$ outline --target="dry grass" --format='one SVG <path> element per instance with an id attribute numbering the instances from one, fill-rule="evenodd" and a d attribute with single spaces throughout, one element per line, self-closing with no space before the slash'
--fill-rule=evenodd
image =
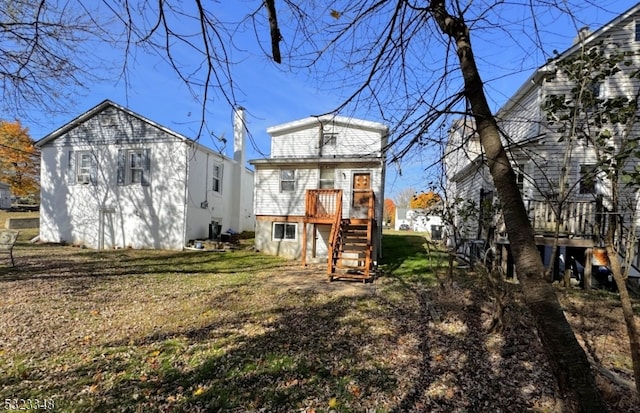
<path id="1" fill-rule="evenodd" d="M 117 250 L 101 251 L 20 242 L 16 248 L 17 268 L 0 267 L 0 285 L 4 293 L 0 305 L 0 399 L 53 399 L 58 412 L 124 411 L 345 412 L 406 412 L 553 411 L 559 400 L 539 344 L 533 334 L 516 285 L 512 285 L 504 334 L 485 334 L 489 298 L 481 280 L 470 274 L 461 274 L 453 280 L 443 280 L 442 256 L 425 252 L 421 238 L 409 233 L 385 237 L 385 273 L 372 284 L 326 281 L 322 268 L 301 269 L 298 264 L 244 250 L 224 253 Z M 562 293 L 570 311 L 580 313 L 584 336 L 600 361 L 626 375 L 630 359 L 622 344 L 615 301 L 604 293 L 584 312 L 583 294 Z M 626 390 L 601 379 L 612 412 L 640 412 Z M 593 337 L 588 322 L 598 324 L 603 311 L 612 315 Z"/>

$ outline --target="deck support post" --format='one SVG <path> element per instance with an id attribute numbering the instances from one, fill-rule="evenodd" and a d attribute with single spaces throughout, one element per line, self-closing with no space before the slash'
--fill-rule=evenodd
<path id="1" fill-rule="evenodd" d="M 307 245 L 307 223 L 304 219 L 303 221 L 302 242 L 302 266 L 306 266 Z"/>
<path id="2" fill-rule="evenodd" d="M 586 290 L 590 290 L 592 281 L 592 256 L 593 248 L 586 248 L 584 258 L 585 263 L 584 264 L 584 273 L 583 288 Z"/>

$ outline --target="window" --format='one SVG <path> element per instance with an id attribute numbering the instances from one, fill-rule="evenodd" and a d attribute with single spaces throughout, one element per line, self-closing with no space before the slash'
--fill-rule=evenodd
<path id="1" fill-rule="evenodd" d="M 524 185 L 524 173 L 520 171 L 518 171 L 517 174 L 517 186 L 521 194 L 523 193 Z"/>
<path id="2" fill-rule="evenodd" d="M 297 236 L 296 237 L 297 231 L 297 224 L 293 223 L 273 223 L 273 240 L 292 240 L 290 241 L 296 240 Z"/>
<path id="3" fill-rule="evenodd" d="M 595 165 L 581 165 L 580 170 L 579 193 L 582 194 L 596 194 L 595 188 L 596 176 Z"/>
<path id="4" fill-rule="evenodd" d="M 88 152 L 79 152 L 77 158 L 77 171 L 76 182 L 82 184 L 88 184 L 91 182 L 92 162 L 92 155 Z"/>
<path id="5" fill-rule="evenodd" d="M 138 184 L 144 186 L 148 186 L 150 181 L 150 162 L 149 149 L 124 150 L 120 149 L 118 153 L 117 184 L 120 185 L 133 185 Z"/>
<path id="6" fill-rule="evenodd" d="M 68 166 L 68 184 L 72 185 L 79 184 L 86 185 L 90 184 L 95 185 L 97 184 L 97 167 L 95 159 L 92 153 L 88 151 L 77 151 L 79 152 L 69 151 Z"/>
<path id="7" fill-rule="evenodd" d="M 335 169 L 329 168 L 321 168 L 320 171 L 320 176 L 319 189 L 330 189 L 334 188 L 335 174 Z"/>
<path id="8" fill-rule="evenodd" d="M 322 135 L 322 145 L 325 146 L 335 146 L 337 141 L 337 133 L 329 132 L 324 132 L 323 130 Z"/>
<path id="9" fill-rule="evenodd" d="M 640 41 L 640 22 L 638 21 L 636 21 L 635 24 L 635 41 Z"/>
<path id="10" fill-rule="evenodd" d="M 295 191 L 295 170 L 291 169 L 283 169 L 281 171 L 280 182 L 280 186 L 281 192 Z"/>
<path id="11" fill-rule="evenodd" d="M 141 151 L 130 151 L 129 156 L 130 184 L 141 184 L 143 179 L 144 173 L 144 168 L 143 155 Z"/>
<path id="12" fill-rule="evenodd" d="M 221 193 L 222 175 L 223 166 L 220 164 L 214 164 L 213 166 L 212 177 L 213 177 L 212 184 L 212 191 L 216 192 Z"/>

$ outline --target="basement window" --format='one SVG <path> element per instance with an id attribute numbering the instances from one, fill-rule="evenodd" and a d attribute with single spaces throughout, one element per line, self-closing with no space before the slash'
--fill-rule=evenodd
<path id="1" fill-rule="evenodd" d="M 282 241 L 284 240 L 289 241 L 293 241 L 297 239 L 297 223 L 273 223 L 272 239 L 275 241 Z"/>

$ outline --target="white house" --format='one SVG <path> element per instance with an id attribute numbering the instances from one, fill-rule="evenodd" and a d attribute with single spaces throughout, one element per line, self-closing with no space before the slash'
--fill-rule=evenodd
<path id="1" fill-rule="evenodd" d="M 244 166 L 244 148 L 245 130 L 243 108 L 235 111 L 234 128 L 234 159 L 229 158 L 113 102 L 106 100 L 38 141 L 36 145 L 41 151 L 40 240 L 46 242 L 66 242 L 98 249 L 121 248 L 144 248 L 181 250 L 192 240 L 208 238 L 229 230 L 238 232 L 254 230 L 253 201 L 253 173 Z"/>
<path id="2" fill-rule="evenodd" d="M 556 241 L 553 235 L 556 223 L 560 224 L 558 245 L 564 257 L 572 257 L 584 264 L 585 271 L 591 271 L 591 258 L 602 242 L 603 218 L 606 214 L 608 194 L 606 183 L 597 172 L 598 159 L 587 128 L 580 129 L 580 125 L 588 125 L 582 117 L 575 117 L 577 127 L 569 138 L 559 119 L 550 119 L 543 106 L 550 97 L 570 96 L 574 83 L 554 70 L 558 62 L 598 48 L 604 51 L 626 51 L 634 53 L 631 65 L 619 64 L 617 73 L 589 84 L 589 91 L 600 101 L 622 97 L 634 99 L 640 87 L 640 82 L 630 76 L 640 65 L 636 52 L 640 44 L 640 3 L 599 29 L 592 32 L 585 28 L 578 33 L 574 42 L 568 49 L 535 71 L 496 114 L 516 178 L 536 236 L 536 242 L 548 266 L 552 246 Z M 494 212 L 499 206 L 492 179 L 471 120 L 460 120 L 452 125 L 444 162 L 447 196 L 451 207 L 457 208 L 457 235 L 472 244 L 496 242 L 504 252 L 504 261 L 509 245 L 503 224 Z M 640 134 L 640 125 L 637 121 L 630 132 L 619 125 L 608 125 L 612 132 L 609 145 L 617 146 L 616 140 Z M 623 190 L 623 197 L 636 206 L 639 201 L 636 192 Z M 630 167 L 637 165 L 637 159 L 631 158 Z M 633 268 L 631 277 L 637 276 L 638 270 Z M 640 264 L 636 250 L 635 267 Z M 630 214 L 623 219 L 629 223 Z"/>
<path id="3" fill-rule="evenodd" d="M 267 128 L 271 137 L 271 153 L 269 158 L 252 160 L 256 176 L 255 188 L 256 246 L 261 252 L 302 260 L 303 262 L 325 260 L 329 263 L 329 273 L 333 274 L 338 266 L 347 267 L 347 261 L 366 278 L 380 255 L 385 167 L 385 152 L 388 136 L 388 127 L 380 123 L 338 116 L 322 116 L 307 118 Z M 362 233 L 361 247 L 354 246 L 357 231 Z"/>
<path id="4" fill-rule="evenodd" d="M 7 209 L 11 208 L 11 194 L 10 185 L 0 182 L 0 209 Z"/>
<path id="5" fill-rule="evenodd" d="M 435 241 L 442 240 L 443 236 L 443 222 L 441 214 L 431 209 L 419 209 L 396 208 L 395 226 L 395 230 L 400 230 L 401 224 L 406 224 L 412 231 L 417 232 L 424 233 L 430 240 Z"/>

